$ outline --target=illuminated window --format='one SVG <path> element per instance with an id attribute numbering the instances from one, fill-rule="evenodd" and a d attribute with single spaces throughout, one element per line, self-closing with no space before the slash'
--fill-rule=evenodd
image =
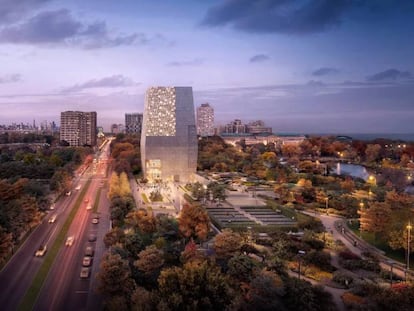
<path id="1" fill-rule="evenodd" d="M 171 87 L 153 87 L 148 90 L 146 95 L 148 120 L 147 123 L 146 136 L 176 136 L 176 121 L 175 117 L 176 107 L 176 99 L 175 88 Z"/>

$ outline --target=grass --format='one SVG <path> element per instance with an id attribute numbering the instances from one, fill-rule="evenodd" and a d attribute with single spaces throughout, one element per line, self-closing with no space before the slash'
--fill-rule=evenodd
<path id="1" fill-rule="evenodd" d="M 381 239 L 376 239 L 374 234 L 369 232 L 361 232 L 361 238 L 369 244 L 385 252 L 385 256 L 389 257 L 403 264 L 405 263 L 405 252 L 401 250 L 394 250 L 390 248 L 386 241 L 385 241 Z M 360 232 L 359 231 L 359 222 L 355 221 L 351 223 L 353 224 L 348 224 L 349 228 L 354 232 L 354 234 L 359 236 Z"/>
<path id="2" fill-rule="evenodd" d="M 32 310 L 45 280 L 50 269 L 64 241 L 70 226 L 78 210 L 82 203 L 85 194 L 90 186 L 91 180 L 89 179 L 75 203 L 74 207 L 71 211 L 62 228 L 56 238 L 52 246 L 50 247 L 43 260 L 43 262 L 39 270 L 35 276 L 30 287 L 21 301 L 18 310 Z"/>
<path id="3" fill-rule="evenodd" d="M 96 195 L 94 203 L 93 212 L 93 213 L 97 213 L 98 207 L 99 207 L 100 197 L 102 189 L 103 188 L 99 188 Z"/>
<path id="4" fill-rule="evenodd" d="M 147 197 L 145 193 L 142 193 L 141 195 L 143 200 L 145 204 L 149 204 L 150 202 Z"/>

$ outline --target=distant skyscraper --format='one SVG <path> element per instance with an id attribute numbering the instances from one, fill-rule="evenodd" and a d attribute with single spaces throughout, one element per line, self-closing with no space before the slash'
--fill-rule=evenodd
<path id="1" fill-rule="evenodd" d="M 203 137 L 208 136 L 213 136 L 214 134 L 214 109 L 207 103 L 203 104 L 201 104 L 201 106 L 197 108 L 197 134 Z"/>
<path id="2" fill-rule="evenodd" d="M 61 113 L 60 140 L 65 141 L 71 146 L 82 146 L 86 145 L 95 146 L 96 144 L 96 136 L 97 112 L 66 111 Z"/>
<path id="3" fill-rule="evenodd" d="M 187 182 L 192 179 L 192 175 L 196 172 L 197 162 L 197 135 L 196 131 L 192 87 L 152 87 L 147 90 L 146 94 L 141 139 L 141 153 L 142 165 L 145 177 L 152 181 L 157 179 Z"/>
<path id="4" fill-rule="evenodd" d="M 142 113 L 130 113 L 125 114 L 125 132 L 130 134 L 134 133 L 138 133 L 140 134 L 142 129 L 143 115 Z"/>

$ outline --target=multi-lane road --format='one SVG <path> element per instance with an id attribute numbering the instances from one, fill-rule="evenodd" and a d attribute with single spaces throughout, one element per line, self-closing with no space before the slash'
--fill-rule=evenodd
<path id="1" fill-rule="evenodd" d="M 0 305 L 2 310 L 17 310 L 22 300 L 32 283 L 33 279 L 41 266 L 45 257 L 35 257 L 34 254 L 40 245 L 47 245 L 49 249 L 56 239 L 82 191 L 90 178 L 90 186 L 84 194 L 81 204 L 68 230 L 67 236 L 74 236 L 74 243 L 70 246 L 62 245 L 51 267 L 34 306 L 34 310 L 93 310 L 100 309 L 101 299 L 96 293 L 96 282 L 95 278 L 104 249 L 103 238 L 110 226 L 109 207 L 109 202 L 106 197 L 107 191 L 106 165 L 108 157 L 108 146 L 105 147 L 97 161 L 92 164 L 88 170 L 74 180 L 74 188 L 69 196 L 64 196 L 55 204 L 55 208 L 45 217 L 40 225 L 34 230 L 0 273 Z M 92 246 L 94 254 L 88 278 L 80 278 L 83 257 L 87 246 Z M 87 205 L 94 206 L 96 195 L 101 187 L 97 213 L 99 217 L 98 224 L 92 223 L 93 210 L 87 210 Z M 50 223 L 49 218 L 57 216 L 54 222 Z M 96 241 L 89 241 L 91 235 L 96 237 Z M 80 190 L 75 190 L 78 185 L 82 185 Z M 86 198 L 90 202 L 83 202 Z"/>

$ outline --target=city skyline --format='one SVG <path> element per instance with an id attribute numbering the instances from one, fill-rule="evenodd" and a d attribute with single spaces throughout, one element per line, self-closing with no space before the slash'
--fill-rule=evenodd
<path id="1" fill-rule="evenodd" d="M 208 102 L 215 108 L 216 124 L 223 124 L 236 118 L 250 121 L 261 119 L 277 132 L 320 133 L 413 133 L 410 122 L 414 115 L 414 66 L 411 58 L 414 53 L 414 4 L 410 1 L 293 1 L 289 2 L 260 0 L 196 1 L 124 1 L 122 5 L 109 1 L 24 0 L 16 1 L 2 0 L 0 12 L 0 60 L 3 66 L 0 70 L 0 105 L 4 111 L 0 117 L 0 124 L 35 120 L 58 120 L 60 112 L 68 110 L 97 111 L 99 116 L 98 124 L 108 129 L 112 123 L 121 123 L 126 113 L 143 111 L 145 90 L 152 85 L 177 85 L 193 87 L 195 107 Z"/>

